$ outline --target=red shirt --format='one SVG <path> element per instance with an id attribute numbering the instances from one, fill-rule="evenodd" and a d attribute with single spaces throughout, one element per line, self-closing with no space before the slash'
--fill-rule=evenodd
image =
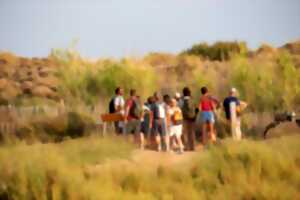
<path id="1" fill-rule="evenodd" d="M 135 98 L 136 97 L 132 97 L 128 99 L 126 103 L 126 109 L 128 113 L 127 114 L 127 120 L 129 121 L 137 118 L 133 117 L 135 116 L 131 116 L 130 110 L 133 105 Z"/>
<path id="2" fill-rule="evenodd" d="M 214 110 L 214 106 L 215 102 L 214 99 L 209 96 L 205 95 L 206 96 L 202 96 L 200 100 L 199 109 L 202 111 L 212 111 Z"/>

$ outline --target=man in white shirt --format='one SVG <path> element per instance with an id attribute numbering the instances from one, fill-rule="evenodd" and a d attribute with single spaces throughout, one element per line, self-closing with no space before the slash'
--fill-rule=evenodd
<path id="1" fill-rule="evenodd" d="M 119 87 L 117 89 L 116 87 L 115 93 L 116 95 L 114 99 L 114 103 L 115 113 L 118 113 L 124 115 L 125 113 L 125 101 L 123 95 L 123 89 Z M 124 123 L 123 121 L 119 121 L 115 123 L 116 133 L 118 134 L 122 134 L 123 132 L 124 127 Z"/>

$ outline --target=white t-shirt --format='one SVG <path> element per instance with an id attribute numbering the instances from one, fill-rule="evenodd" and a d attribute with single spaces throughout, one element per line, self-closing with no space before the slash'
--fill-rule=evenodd
<path id="1" fill-rule="evenodd" d="M 125 114 L 124 105 L 125 105 L 125 101 L 123 97 L 123 96 L 118 95 L 118 96 L 115 97 L 114 102 L 115 109 L 118 109 L 116 108 L 121 107 L 120 113 L 123 114 Z"/>
<path id="2" fill-rule="evenodd" d="M 166 117 L 166 105 L 164 103 L 160 103 L 159 105 L 158 103 L 159 114 L 159 118 L 165 119 Z"/>

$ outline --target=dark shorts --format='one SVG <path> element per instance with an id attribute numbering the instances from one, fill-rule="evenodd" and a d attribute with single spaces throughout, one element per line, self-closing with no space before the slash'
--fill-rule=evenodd
<path id="1" fill-rule="evenodd" d="M 114 122 L 115 130 L 116 133 L 118 134 L 122 134 L 123 132 L 123 126 L 122 122 L 116 121 L 118 122 Z"/>
<path id="2" fill-rule="evenodd" d="M 166 123 L 165 119 L 157 119 L 153 121 L 152 131 L 151 131 L 155 136 L 159 134 L 161 136 L 166 136 L 167 129 L 166 127 Z"/>
<path id="3" fill-rule="evenodd" d="M 150 132 L 150 122 L 146 121 L 142 121 L 144 122 L 141 122 L 141 133 L 146 134 L 144 135 L 148 135 Z"/>
<path id="4" fill-rule="evenodd" d="M 138 120 L 134 120 L 136 119 L 132 120 L 131 120 L 126 123 L 126 134 L 136 134 L 140 133 L 141 126 L 141 122 Z"/>

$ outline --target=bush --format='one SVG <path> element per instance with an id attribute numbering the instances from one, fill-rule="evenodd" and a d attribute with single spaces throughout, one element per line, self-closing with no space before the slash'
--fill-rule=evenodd
<path id="1" fill-rule="evenodd" d="M 37 141 L 46 142 L 61 141 L 66 138 L 76 138 L 86 136 L 94 125 L 95 123 L 94 119 L 87 114 L 71 111 L 63 114 L 61 114 L 55 117 L 40 117 L 37 119 L 31 119 L 26 121 L 21 124 L 17 130 L 16 136 L 18 137 L 14 139 L 19 139 L 29 142 L 27 143 L 39 142 Z"/>
<path id="2" fill-rule="evenodd" d="M 212 45 L 208 45 L 207 43 L 202 43 L 194 45 L 193 47 L 183 52 L 183 54 L 194 55 L 196 55 L 206 59 L 213 60 L 222 61 L 229 60 L 233 54 L 243 54 L 247 53 L 248 50 L 245 42 L 217 42 L 216 43 Z"/>
<path id="3" fill-rule="evenodd" d="M 131 89 L 136 89 L 140 96 L 145 97 L 153 93 L 157 88 L 157 78 L 152 68 L 141 66 L 135 66 L 126 60 L 120 61 L 105 61 L 94 64 L 92 64 L 78 58 L 72 58 L 72 59 L 60 61 L 61 65 L 58 75 L 62 81 L 60 89 L 61 96 L 65 98 L 66 102 L 73 102 L 71 101 L 83 102 L 90 105 L 94 105 L 99 101 L 99 97 L 106 99 L 114 94 L 115 88 L 120 86 L 124 88 L 126 93 Z"/>
<path id="4" fill-rule="evenodd" d="M 154 167 L 149 170 L 143 169 L 143 163 L 121 162 L 125 160 L 107 162 L 103 163 L 106 158 L 125 158 L 131 149 L 127 144 L 115 138 L 110 139 L 89 138 L 68 141 L 60 144 L 35 144 L 30 146 L 20 145 L 8 147 L 0 147 L 0 196 L 5 196 L 10 199 L 149 199 L 173 199 L 177 200 L 206 199 L 294 199 L 299 196 L 300 177 L 299 135 L 265 142 L 243 141 L 239 142 L 228 140 L 216 146 L 209 146 L 207 150 L 183 163 L 162 167 Z M 15 155 L 22 158 L 18 159 Z"/>

